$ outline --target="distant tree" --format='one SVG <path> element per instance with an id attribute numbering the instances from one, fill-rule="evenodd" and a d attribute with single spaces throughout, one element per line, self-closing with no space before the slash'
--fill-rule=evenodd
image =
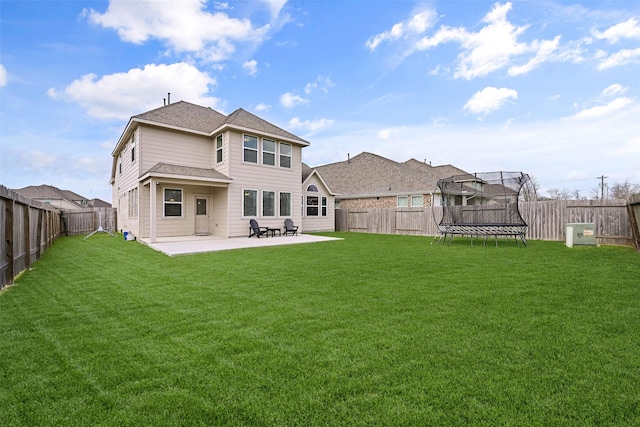
<path id="1" fill-rule="evenodd" d="M 581 195 L 580 190 L 576 189 L 575 191 L 574 189 L 572 193 L 573 199 L 578 200 L 585 200 L 586 198 Z"/>
<path id="2" fill-rule="evenodd" d="M 636 193 L 640 192 L 640 184 L 633 184 L 626 180 L 622 183 L 615 183 L 611 186 L 610 195 L 611 199 L 627 199 L 632 195 Z"/>
<path id="3" fill-rule="evenodd" d="M 538 200 L 539 185 L 536 178 L 533 176 L 529 175 L 529 180 L 522 188 L 521 192 L 521 196 L 523 201 L 534 201 Z"/>
<path id="4" fill-rule="evenodd" d="M 560 189 L 554 188 L 552 188 L 548 190 L 547 191 L 550 199 L 557 200 L 569 200 L 571 197 L 571 191 L 566 188 Z"/>

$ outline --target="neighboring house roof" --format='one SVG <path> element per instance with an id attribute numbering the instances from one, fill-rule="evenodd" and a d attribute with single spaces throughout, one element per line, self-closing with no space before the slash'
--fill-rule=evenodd
<path id="1" fill-rule="evenodd" d="M 155 165 L 142 175 L 140 178 L 145 179 L 152 176 L 157 177 L 187 178 L 191 179 L 198 178 L 205 180 L 216 182 L 230 182 L 232 179 L 214 169 L 191 167 L 180 165 L 167 164 L 162 162 Z"/>
<path id="2" fill-rule="evenodd" d="M 111 208 L 112 206 L 111 204 L 107 202 L 97 198 L 92 198 L 94 199 L 89 200 L 89 206 L 92 207 L 100 207 Z"/>
<path id="3" fill-rule="evenodd" d="M 451 175 L 454 170 L 458 173 L 465 173 L 459 169 L 449 165 L 445 167 L 433 167 L 425 163 L 421 163 L 413 159 L 404 163 L 399 163 L 375 154 L 364 152 L 348 160 L 315 167 L 324 180 L 332 191 L 339 194 L 344 199 L 348 198 L 390 196 L 410 194 L 423 194 L 436 190 L 437 180 Z"/>
<path id="4" fill-rule="evenodd" d="M 91 206 L 100 207 L 110 207 L 112 205 L 99 199 L 90 200 L 70 190 L 63 190 L 51 185 L 39 185 L 37 186 L 29 186 L 19 189 L 15 189 L 16 192 L 32 200 L 64 200 L 65 202 L 80 208 Z M 99 205 L 94 204 L 96 200 L 99 201 Z"/>
<path id="5" fill-rule="evenodd" d="M 303 189 L 306 188 L 306 185 L 313 175 L 317 176 L 322 185 L 324 186 L 330 195 L 335 196 L 339 196 L 339 194 L 333 192 L 326 182 L 320 174 L 315 168 L 311 168 L 307 165 L 303 163 L 302 166 L 302 179 Z"/>

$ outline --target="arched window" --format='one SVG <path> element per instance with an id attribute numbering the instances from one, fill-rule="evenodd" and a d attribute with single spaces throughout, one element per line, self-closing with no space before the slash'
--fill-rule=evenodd
<path id="1" fill-rule="evenodd" d="M 316 186 L 312 184 L 307 187 L 307 192 L 318 192 L 318 190 L 317 186 Z"/>

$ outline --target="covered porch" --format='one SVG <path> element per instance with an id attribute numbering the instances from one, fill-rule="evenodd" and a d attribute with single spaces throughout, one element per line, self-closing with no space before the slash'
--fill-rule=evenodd
<path id="1" fill-rule="evenodd" d="M 228 238 L 229 222 L 228 212 L 229 196 L 229 184 L 232 180 L 216 170 L 187 167 L 159 163 L 151 169 L 141 179 L 141 212 L 139 238 L 153 244 L 163 238 L 177 238 L 182 239 L 193 236 L 212 236 L 216 238 Z"/>

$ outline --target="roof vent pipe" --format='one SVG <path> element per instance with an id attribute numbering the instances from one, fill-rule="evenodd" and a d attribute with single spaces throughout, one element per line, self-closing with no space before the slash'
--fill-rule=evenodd
<path id="1" fill-rule="evenodd" d="M 350 163 L 350 155 L 348 152 L 348 163 Z"/>
<path id="2" fill-rule="evenodd" d="M 170 97 L 170 93 L 168 93 L 167 101 L 167 105 L 170 105 L 171 104 Z"/>
<path id="3" fill-rule="evenodd" d="M 163 105 L 166 106 L 166 98 L 163 98 Z"/>

